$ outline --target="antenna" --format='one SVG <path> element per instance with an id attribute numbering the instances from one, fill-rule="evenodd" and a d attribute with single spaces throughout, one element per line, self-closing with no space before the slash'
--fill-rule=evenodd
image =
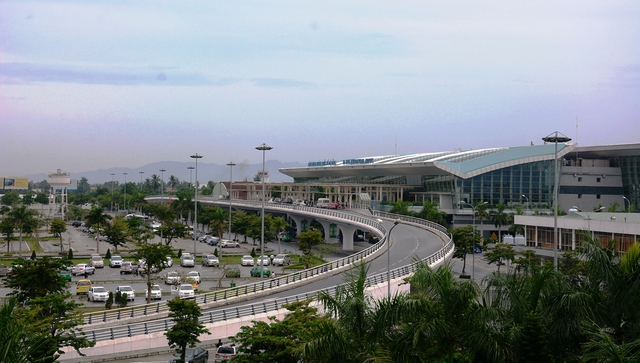
<path id="1" fill-rule="evenodd" d="M 576 145 L 578 145 L 578 117 L 576 114 Z M 576 166 L 578 163 L 578 152 L 576 149 Z"/>
<path id="2" fill-rule="evenodd" d="M 397 156 L 398 155 L 397 150 L 397 136 L 396 134 L 395 139 L 394 154 Z"/>

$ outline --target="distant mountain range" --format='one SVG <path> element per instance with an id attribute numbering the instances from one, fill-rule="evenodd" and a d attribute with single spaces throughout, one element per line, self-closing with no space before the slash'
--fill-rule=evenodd
<path id="1" fill-rule="evenodd" d="M 171 161 L 151 163 L 138 168 L 127 168 L 119 167 L 74 173 L 70 172 L 71 178 L 79 180 L 85 176 L 90 184 L 101 184 L 112 180 L 111 173 L 116 174 L 112 177 L 121 183 L 125 181 L 123 173 L 128 173 L 126 182 L 139 182 L 141 176 L 138 172 L 143 172 L 142 176 L 143 180 L 154 174 L 161 176 L 160 169 L 165 169 L 164 178 L 166 184 L 172 174 L 182 181 L 189 181 L 190 175 L 189 166 L 194 166 L 194 162 L 180 162 Z M 211 181 L 217 182 L 229 180 L 230 166 L 211 163 L 198 162 L 198 178 L 201 184 Z M 292 178 L 279 172 L 278 168 L 303 167 L 307 165 L 296 162 L 283 163 L 277 160 L 265 161 L 265 168 L 269 175 L 269 181 L 276 182 L 293 182 Z M 238 163 L 233 168 L 233 181 L 252 181 L 258 172 L 262 171 L 262 163 L 256 164 Z M 31 181 L 39 182 L 48 178 L 46 173 L 24 175 Z M 195 183 L 195 169 L 191 176 Z"/>

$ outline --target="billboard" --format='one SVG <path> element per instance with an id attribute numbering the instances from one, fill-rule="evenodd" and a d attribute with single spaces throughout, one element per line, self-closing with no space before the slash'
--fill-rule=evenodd
<path id="1" fill-rule="evenodd" d="M 2 189 L 15 190 L 24 189 L 28 189 L 28 178 L 0 178 L 3 182 L 2 186 L 3 185 Z"/>

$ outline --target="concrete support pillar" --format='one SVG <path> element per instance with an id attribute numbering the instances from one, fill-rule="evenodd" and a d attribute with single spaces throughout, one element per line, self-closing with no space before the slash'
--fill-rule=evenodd
<path id="1" fill-rule="evenodd" d="M 298 235 L 302 232 L 303 232 L 302 228 L 303 222 L 304 220 L 306 222 L 307 226 L 309 226 L 311 222 L 311 219 L 307 218 L 302 218 L 299 216 L 294 215 L 290 215 L 290 217 L 296 224 L 296 234 Z"/>
<path id="2" fill-rule="evenodd" d="M 338 227 L 343 237 L 343 250 L 347 251 L 351 251 L 354 250 L 354 242 L 353 238 L 354 234 L 357 229 L 356 227 L 346 225 L 338 224 Z"/>

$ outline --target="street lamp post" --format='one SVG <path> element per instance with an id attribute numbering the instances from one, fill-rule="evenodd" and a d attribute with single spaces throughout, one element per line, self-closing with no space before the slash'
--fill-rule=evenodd
<path id="1" fill-rule="evenodd" d="M 588 230 L 592 237 L 593 239 L 593 233 L 590 226 L 591 217 L 590 217 L 592 213 L 600 212 L 606 208 L 603 206 L 601 206 L 601 207 L 593 211 L 589 212 L 583 212 L 587 214 L 588 228 Z M 581 212 L 581 211 L 577 206 L 573 206 L 572 208 L 577 210 Z"/>
<path id="2" fill-rule="evenodd" d="M 261 224 L 261 259 L 260 257 L 261 265 L 263 267 L 264 251 L 264 228 L 265 212 L 264 213 L 265 204 L 265 152 L 274 149 L 264 143 L 259 146 L 255 148 L 258 150 L 261 150 L 263 154 L 262 177 L 261 176 L 262 182 L 262 189 Z M 260 274 L 261 280 L 263 279 L 263 271 L 261 266 Z"/>
<path id="3" fill-rule="evenodd" d="M 192 183 L 192 173 L 193 169 L 196 169 L 192 166 L 190 166 L 188 167 L 190 174 L 190 181 L 189 183 L 191 189 Z"/>
<path id="4" fill-rule="evenodd" d="M 530 206 L 529 203 L 529 198 L 524 194 L 522 194 L 522 198 L 523 197 L 526 199 L 527 203 L 527 208 L 528 210 Z"/>
<path id="5" fill-rule="evenodd" d="M 111 212 L 113 212 L 113 206 L 114 202 L 113 197 L 114 191 L 114 179 L 115 173 L 111 173 L 112 178 L 111 189 Z"/>
<path id="6" fill-rule="evenodd" d="M 197 204 L 198 190 L 198 159 L 202 158 L 203 156 L 197 153 L 194 154 L 189 157 L 196 159 L 195 174 L 195 197 L 194 202 L 195 206 L 194 217 L 194 226 L 195 224 L 194 233 L 194 252 L 193 250 L 194 260 L 196 257 L 196 244 L 198 236 L 197 229 L 198 224 L 197 217 L 197 212 L 198 208 Z"/>
<path id="7" fill-rule="evenodd" d="M 127 210 L 126 201 L 126 176 L 129 174 L 126 172 L 123 173 L 124 177 L 124 191 L 123 200 L 124 208 L 125 212 Z"/>
<path id="8" fill-rule="evenodd" d="M 463 201 L 463 204 L 465 204 L 471 207 L 473 212 L 473 238 L 472 259 L 472 279 L 475 280 L 475 247 L 476 249 L 475 240 L 475 228 L 476 230 L 475 224 L 476 206 L 473 205 L 469 203 Z M 479 205 L 485 205 L 489 203 L 487 202 L 483 202 L 483 203 Z"/>
<path id="9" fill-rule="evenodd" d="M 625 212 L 630 212 L 630 203 L 629 199 L 627 199 L 624 195 L 623 197 L 625 205 Z M 627 202 L 629 205 L 629 207 L 626 207 Z"/>
<path id="10" fill-rule="evenodd" d="M 562 134 L 557 131 L 541 139 L 545 142 L 552 142 L 555 144 L 554 163 L 554 195 L 553 199 L 554 217 L 554 239 L 553 237 L 554 245 L 554 269 L 558 269 L 558 230 L 557 226 L 558 206 L 558 186 L 559 182 L 558 167 L 558 142 L 566 143 L 572 140 L 568 137 Z"/>
<path id="11" fill-rule="evenodd" d="M 228 231 L 229 236 L 229 240 L 231 240 L 231 221 L 232 205 L 231 201 L 232 195 L 232 185 L 233 181 L 232 176 L 232 169 L 236 164 L 231 161 L 227 164 L 226 165 L 230 167 L 230 178 L 229 197 L 229 233 Z"/>
<path id="12" fill-rule="evenodd" d="M 163 176 L 165 171 L 166 171 L 165 169 L 161 169 L 159 170 L 161 173 L 161 198 L 163 205 L 164 203 L 164 198 L 163 200 L 164 192 L 164 176 Z"/>
<path id="13" fill-rule="evenodd" d="M 387 273 L 388 297 L 390 300 L 391 296 L 390 285 L 391 281 L 390 270 L 390 246 L 391 242 L 390 238 L 391 236 L 391 232 L 397 225 L 401 223 L 401 219 L 395 219 L 394 224 L 387 233 L 386 237 L 385 238 L 387 246 Z M 378 223 L 383 223 L 383 219 L 377 219 Z"/>

